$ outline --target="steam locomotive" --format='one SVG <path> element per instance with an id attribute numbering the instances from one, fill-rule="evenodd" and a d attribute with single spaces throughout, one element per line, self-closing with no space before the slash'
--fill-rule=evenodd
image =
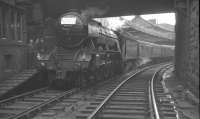
<path id="1" fill-rule="evenodd" d="M 77 12 L 72 11 L 65 14 L 60 17 L 57 23 L 54 27 L 47 27 L 44 31 L 43 46 L 39 52 L 38 51 L 37 57 L 41 65 L 47 69 L 49 73 L 48 74 L 48 78 L 52 87 L 59 88 L 84 87 L 94 82 L 103 80 L 107 79 L 117 73 L 122 72 L 123 66 L 123 60 L 122 49 L 120 44 L 120 40 L 114 31 L 102 26 L 99 22 L 92 20 L 87 19 L 82 16 Z M 46 46 L 49 51 L 44 48 L 46 42 L 51 44 L 47 44 Z"/>

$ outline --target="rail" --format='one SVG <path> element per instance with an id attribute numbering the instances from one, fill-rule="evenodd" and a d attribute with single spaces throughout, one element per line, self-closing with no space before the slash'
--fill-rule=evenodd
<path id="1" fill-rule="evenodd" d="M 46 87 L 38 89 L 28 92 L 15 96 L 8 98 L 9 99 L 0 100 L 0 105 L 5 104 L 7 102 L 8 102 L 21 98 L 25 96 L 31 95 L 38 92 L 48 89 L 48 87 Z"/>
<path id="2" fill-rule="evenodd" d="M 126 82 L 139 73 L 140 73 L 155 66 L 160 66 L 158 65 L 164 66 L 162 65 L 167 66 L 163 64 L 166 64 L 166 63 L 161 63 L 159 64 L 158 64 L 151 66 L 146 67 L 138 71 L 130 76 L 125 80 L 123 81 L 110 93 L 103 101 L 92 113 L 87 119 L 95 119 L 97 116 L 101 111 L 102 109 L 103 111 L 103 109 L 108 102 L 110 100 L 120 87 L 122 87 L 122 84 L 123 86 Z M 156 104 L 154 101 L 153 105 Z M 156 110 L 158 110 L 157 107 L 156 108 L 155 106 Z M 167 65 L 169 65 L 169 63 L 167 63 Z M 155 102 L 155 98 L 154 96 L 154 100 Z M 158 112 L 159 111 L 155 112 L 158 113 Z M 155 75 L 154 73 L 154 75 L 153 78 Z M 161 118 L 156 118 L 159 119 Z M 159 69 L 161 69 L 160 67 Z"/>
<path id="3" fill-rule="evenodd" d="M 13 116 L 7 119 L 18 119 L 23 117 L 27 117 L 29 114 L 41 109 L 51 103 L 57 101 L 63 97 L 70 95 L 76 92 L 78 89 L 71 89 L 73 90 L 66 91 L 59 96 L 57 97 L 52 98 L 45 102 L 41 104 L 35 106 L 19 114 Z"/>
<path id="4" fill-rule="evenodd" d="M 109 100 L 110 98 L 111 100 L 111 98 L 117 91 L 120 87 L 133 77 L 139 73 L 140 73 L 152 67 L 153 66 L 148 66 L 150 67 L 146 67 L 138 71 L 130 76 L 125 80 L 120 83 L 106 98 L 104 100 L 95 110 L 96 111 L 92 111 L 94 112 L 86 119 L 95 119 L 95 118 L 101 110 L 102 110 Z"/>
<path id="5" fill-rule="evenodd" d="M 156 77 L 161 70 L 167 68 L 171 66 L 173 64 L 167 64 L 163 66 L 157 70 L 154 74 L 152 78 L 149 82 L 150 87 L 149 88 L 149 103 L 151 111 L 150 110 L 151 114 L 151 118 L 154 119 L 161 119 L 160 116 L 157 103 L 156 104 L 156 99 L 155 95 L 154 91 L 155 93 L 154 88 L 154 81 L 156 78 Z"/>
<path id="6" fill-rule="evenodd" d="M 78 91 L 80 89 L 78 88 L 74 88 L 72 89 L 67 91 L 63 91 L 62 93 L 57 96 L 52 97 L 45 101 L 39 104 L 37 104 L 25 110 L 24 110 L 17 114 L 11 115 L 5 118 L 8 119 L 14 119 L 25 118 L 29 118 L 32 113 L 33 115 L 35 111 L 36 112 L 47 106 L 52 103 L 58 101 L 63 98 L 67 96 L 69 96 L 74 93 Z M 38 89 L 36 90 L 21 94 L 22 95 L 19 95 L 3 100 L 0 101 L 0 106 L 2 106 L 6 105 L 6 103 L 14 102 L 20 100 L 18 99 L 22 99 L 28 96 L 30 96 L 44 91 L 48 90 L 48 87 L 46 87 L 44 88 Z"/>

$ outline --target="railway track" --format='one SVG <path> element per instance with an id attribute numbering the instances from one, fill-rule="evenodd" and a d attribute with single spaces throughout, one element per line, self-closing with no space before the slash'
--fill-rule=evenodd
<path id="1" fill-rule="evenodd" d="M 173 104 L 171 104 L 171 99 L 166 96 L 163 91 L 160 81 L 154 81 L 158 74 L 157 70 L 161 68 L 157 66 L 158 67 L 151 67 L 145 68 L 134 73 L 133 72 L 122 78 L 117 80 L 114 80 L 101 86 L 95 86 L 98 87 L 96 94 L 92 95 L 93 98 L 84 99 L 83 103 L 88 103 L 88 105 L 81 107 L 71 106 L 76 105 L 80 102 L 81 98 L 78 98 L 73 96 L 64 99 L 58 103 L 43 111 L 35 116 L 34 119 L 65 119 L 63 118 L 72 119 L 152 119 L 177 119 Z M 155 101 L 154 99 L 148 95 L 153 92 L 151 91 L 155 92 L 154 97 Z M 153 80 L 153 87 L 157 86 L 154 90 L 151 86 Z M 158 112 L 159 118 L 156 118 L 156 112 Z M 65 111 L 68 106 L 70 110 Z M 156 105 L 156 110 L 154 109 Z M 162 68 L 165 69 L 167 68 Z M 92 90 L 94 89 L 89 89 Z M 156 100 L 156 104 L 155 103 Z"/>
<path id="2" fill-rule="evenodd" d="M 59 102 L 43 111 L 42 112 L 37 114 L 34 118 L 35 119 L 48 119 L 59 118 L 55 116 L 55 115 L 60 112 L 66 112 L 66 109 L 68 109 L 76 111 L 77 109 L 77 108 L 81 110 L 81 106 L 77 107 L 75 106 L 78 105 L 80 104 L 78 103 L 86 103 L 87 106 L 87 103 L 91 103 L 95 104 L 97 107 L 109 94 L 121 81 L 112 81 L 108 84 L 104 83 L 100 85 L 96 86 L 99 88 L 100 87 L 102 88 L 98 89 L 93 88 L 94 90 L 98 90 L 98 94 L 96 91 L 92 92 L 91 93 L 91 88 L 90 88 L 87 93 L 87 89 L 85 92 L 85 90 L 76 94 L 72 95 L 69 97 L 64 98 Z M 72 114 L 71 116 L 69 116 L 71 114 L 66 115 L 68 116 L 72 118 Z M 94 105 L 90 108 L 95 108 L 95 106 Z M 89 96 L 90 98 L 87 97 Z M 110 84 L 111 83 L 113 84 Z"/>
<path id="3" fill-rule="evenodd" d="M 142 69 L 139 69 L 132 72 L 128 73 L 120 78 L 115 79 L 117 78 L 116 77 L 112 79 L 91 87 L 87 90 L 82 91 L 83 94 L 80 92 L 69 97 L 64 98 L 59 102 L 54 105 L 51 106 L 43 111 L 42 111 L 35 116 L 34 115 L 34 119 L 52 119 L 59 118 L 57 119 L 63 118 L 72 119 L 76 118 L 80 118 L 89 116 L 88 114 L 92 112 L 95 108 L 97 108 L 100 103 L 112 92 L 125 78 L 130 77 L 130 75 L 133 75 L 133 73 L 142 71 L 146 68 Z M 76 106 L 82 103 L 86 104 L 86 106 Z M 84 112 L 89 113 L 87 114 L 81 112 Z M 86 108 L 89 110 L 84 110 Z"/>
<path id="4" fill-rule="evenodd" d="M 61 91 L 48 89 L 47 87 L 39 89 L 26 93 L 10 98 L 0 101 L 0 119 L 13 119 L 24 118 L 28 118 L 35 113 L 41 110 L 46 106 L 47 106 L 52 103 L 55 102 L 64 97 L 70 95 L 78 90 L 79 89 L 74 89 L 67 91 Z"/>
<path id="5" fill-rule="evenodd" d="M 152 68 L 148 67 L 135 72 L 131 72 L 117 80 L 108 80 L 109 83 L 103 83 L 93 87 L 96 87 L 95 92 L 93 89 L 89 89 L 90 91 L 90 98 L 86 99 L 75 95 L 81 92 L 77 90 L 79 89 L 75 89 L 68 91 L 60 91 L 52 90 L 45 88 L 34 91 L 7 99 L 0 102 L 0 119 L 11 119 L 24 118 L 45 119 L 58 118 L 56 117 L 61 112 L 66 112 L 66 107 L 68 107 L 72 110 L 77 112 L 76 113 L 72 112 L 71 114 L 67 113 L 64 118 L 73 118 L 82 119 L 103 118 L 116 119 L 120 118 L 125 119 L 132 119 L 136 118 L 139 119 L 144 117 L 148 119 L 153 115 L 150 110 L 149 104 L 148 99 L 148 89 L 149 81 L 148 79 L 157 68 Z M 160 109 L 164 109 L 162 114 L 166 115 L 166 113 L 170 117 L 174 117 L 175 113 L 172 111 L 171 106 L 168 101 L 167 98 L 163 98 L 164 95 L 161 94 L 161 84 L 158 83 L 158 88 L 156 94 L 162 97 L 157 97 L 163 100 L 160 103 Z M 83 108 L 75 109 L 72 105 L 80 102 L 80 100 L 87 100 L 83 103 L 89 103 Z M 146 72 L 148 76 L 143 77 L 143 73 L 138 75 L 138 72 Z M 91 90 L 94 91 L 93 93 L 91 96 Z M 136 79 L 131 80 L 134 76 Z M 83 93 L 83 96 L 88 94 Z M 120 83 L 124 81 L 124 84 Z M 74 116 L 68 116 L 72 114 Z M 123 80 L 126 79 L 127 81 Z M 175 118 L 168 118 L 173 119 Z M 144 70 L 149 70 L 145 71 Z"/>
<path id="6" fill-rule="evenodd" d="M 147 70 L 133 77 L 131 77 L 126 80 L 125 80 L 116 87 L 93 112 L 87 119 L 177 119 L 177 114 L 172 103 L 171 104 L 172 101 L 170 97 L 169 97 L 165 94 L 159 79 L 158 76 L 160 69 L 160 67 L 155 67 Z"/>
<path id="7" fill-rule="evenodd" d="M 37 113 L 41 111 L 46 107 L 47 107 L 55 102 L 57 102 L 57 104 L 55 108 L 53 108 L 53 109 L 58 110 L 63 107 L 63 104 L 70 104 L 74 102 L 80 100 L 77 98 L 73 98 L 73 96 L 72 94 L 76 93 L 74 92 L 79 92 L 79 89 L 74 89 L 67 91 L 63 91 L 48 89 L 50 88 L 46 87 L 44 88 L 38 89 L 30 92 L 19 95 L 3 100 L 0 101 L 0 119 L 15 119 L 24 118 L 28 119 L 35 115 Z M 48 111 L 47 113 L 43 114 L 48 117 L 48 113 L 49 115 Z M 60 104 L 62 104 L 61 108 L 57 106 Z M 103 98 L 101 97 L 97 100 L 102 100 Z M 72 97 L 72 98 L 67 97 L 70 96 Z M 111 88 L 110 86 L 109 84 L 109 88 Z M 61 102 L 61 103 L 58 102 L 62 101 Z M 52 108 L 50 108 L 51 111 Z"/>
<path id="8" fill-rule="evenodd" d="M 3 100 L 0 101 L 0 119 L 9 119 L 26 118 L 30 118 L 36 113 L 40 111 L 45 107 L 50 105 L 51 103 L 61 101 L 59 100 L 63 99 L 61 103 L 70 104 L 79 99 L 69 98 L 67 97 L 72 95 L 71 94 L 77 91 L 79 89 L 73 89 L 69 91 L 65 91 L 51 90 L 46 87 L 44 88 L 38 89 L 30 92 L 19 95 Z M 98 99 L 100 100 L 103 98 L 101 97 Z M 59 109 L 59 107 L 55 108 L 58 109 Z M 109 87 L 110 89 L 110 84 Z"/>

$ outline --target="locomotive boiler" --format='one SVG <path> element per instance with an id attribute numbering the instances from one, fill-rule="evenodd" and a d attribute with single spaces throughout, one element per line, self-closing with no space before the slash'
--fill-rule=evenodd
<path id="1" fill-rule="evenodd" d="M 123 63 L 122 53 L 119 42 L 119 39 L 115 32 L 107 28 L 102 26 L 99 22 L 93 20 L 89 20 L 82 16 L 77 12 L 68 12 L 60 17 L 58 21 L 56 26 L 47 28 L 49 30 L 43 30 L 45 31 L 43 39 L 45 44 L 46 41 L 50 50 L 45 53 L 38 53 L 38 59 L 43 66 L 49 71 L 49 80 L 52 87 L 59 88 L 84 87 L 92 83 L 106 79 L 107 79 L 117 73 L 119 73 L 122 71 Z"/>

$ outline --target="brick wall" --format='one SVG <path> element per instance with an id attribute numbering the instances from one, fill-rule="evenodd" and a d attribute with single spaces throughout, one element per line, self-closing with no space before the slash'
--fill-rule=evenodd
<path id="1" fill-rule="evenodd" d="M 198 97 L 199 96 L 198 91 L 199 93 L 198 87 L 199 89 L 199 1 L 197 0 L 191 0 L 188 5 L 185 9 L 181 8 L 177 8 L 176 21 L 177 19 L 176 30 L 176 46 L 175 50 L 176 58 L 175 57 L 176 63 L 175 68 L 177 77 L 187 83 L 185 84 L 190 87 L 191 91 L 195 93 Z"/>

